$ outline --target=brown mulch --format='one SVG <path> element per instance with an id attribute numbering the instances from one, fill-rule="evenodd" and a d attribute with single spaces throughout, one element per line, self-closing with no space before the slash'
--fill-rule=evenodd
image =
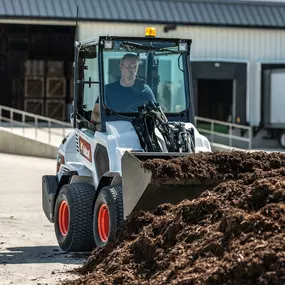
<path id="1" fill-rule="evenodd" d="M 236 285 L 247 284 L 245 285 L 285 284 L 285 154 L 260 152 L 254 153 L 233 152 L 229 153 L 198 154 L 187 157 L 165 161 L 159 160 L 148 160 L 142 163 L 144 167 L 151 170 L 157 179 L 164 178 L 166 172 L 168 177 L 180 179 L 198 177 L 202 180 L 210 178 L 229 179 L 215 187 L 206 191 L 196 200 L 185 200 L 177 205 L 164 204 L 151 212 L 138 212 L 129 216 L 125 223 L 119 230 L 116 241 L 105 248 L 100 250 L 94 250 L 86 263 L 75 273 L 80 273 L 81 277 L 73 281 L 68 281 L 61 283 L 66 285 L 125 284 L 141 285 L 164 284 L 177 284 Z"/>
<path id="2" fill-rule="evenodd" d="M 169 160 L 161 159 L 149 159 L 143 162 L 142 163 L 142 167 L 152 171 L 153 175 L 152 174 L 153 179 L 167 179 L 171 178 L 180 179 L 197 179 L 201 180 L 214 179 L 235 179 L 241 177 L 242 174 L 247 173 L 253 173 L 257 169 L 264 171 L 268 171 L 274 169 L 278 169 L 285 166 L 285 153 L 248 152 L 233 151 L 231 152 L 200 153 L 183 157 L 173 158 Z"/>

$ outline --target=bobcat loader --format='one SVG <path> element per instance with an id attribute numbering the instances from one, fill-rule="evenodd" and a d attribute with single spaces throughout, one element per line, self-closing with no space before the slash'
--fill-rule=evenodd
<path id="1" fill-rule="evenodd" d="M 192 41 L 188 39 L 157 38 L 155 28 L 147 28 L 144 37 L 101 36 L 80 42 L 75 41 L 74 70 L 74 108 L 71 120 L 74 129 L 62 142 L 58 149 L 56 175 L 43 175 L 42 180 L 42 204 L 44 213 L 50 222 L 54 223 L 55 232 L 60 248 L 68 252 L 89 251 L 97 247 L 103 247 L 115 237 L 116 231 L 127 216 L 138 210 L 151 210 L 163 203 L 177 203 L 185 199 L 191 199 L 199 196 L 206 188 L 195 181 L 180 181 L 166 178 L 159 184 L 152 177 L 152 172 L 142 167 L 142 161 L 154 158 L 167 159 L 180 156 L 193 155 L 198 152 L 212 152 L 208 139 L 200 134 L 194 126 L 194 107 L 190 65 L 190 49 Z M 141 84 L 148 84 L 154 95 L 156 101 L 144 101 L 144 96 L 138 106 L 129 101 L 131 107 L 123 112 L 106 101 L 105 85 L 120 79 L 120 60 L 125 53 L 132 53 L 138 56 L 139 62 L 137 77 Z M 92 121 L 91 115 L 96 101 L 100 111 L 98 121 Z"/>

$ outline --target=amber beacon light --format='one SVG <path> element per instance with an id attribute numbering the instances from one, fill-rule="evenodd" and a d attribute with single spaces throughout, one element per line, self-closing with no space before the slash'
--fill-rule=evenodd
<path id="1" fill-rule="evenodd" d="M 153 27 L 147 27 L 145 30 L 145 36 L 148 37 L 156 37 L 156 29 Z"/>

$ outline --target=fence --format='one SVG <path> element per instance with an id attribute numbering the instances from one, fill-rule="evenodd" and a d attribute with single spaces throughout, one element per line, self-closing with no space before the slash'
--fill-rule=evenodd
<path id="1" fill-rule="evenodd" d="M 245 142 L 248 146 L 248 150 L 252 148 L 252 131 L 251 127 L 232 123 L 204 118 L 196 116 L 195 119 L 195 124 L 197 128 L 200 133 L 208 135 L 209 140 L 212 142 L 217 142 L 217 137 L 226 138 L 229 146 L 234 146 L 239 147 L 237 144 L 233 145 L 233 141 Z M 243 134 L 241 135 L 237 135 L 237 130 Z"/>
<path id="2" fill-rule="evenodd" d="M 69 123 L 46 117 L 30 113 L 16 109 L 0 105 L 0 124 L 7 129 L 9 129 L 13 132 L 24 136 L 50 144 L 58 145 L 58 144 L 66 135 L 72 129 L 72 125 Z M 200 133 L 206 134 L 211 142 L 217 142 L 217 137 L 221 137 L 227 140 L 229 146 L 239 146 L 232 144 L 235 140 L 247 143 L 249 150 L 252 146 L 252 129 L 248 126 L 241 125 L 195 116 L 195 124 Z M 240 130 L 244 135 L 238 135 L 236 130 Z M 220 130 L 222 125 L 225 130 Z"/>
<path id="3" fill-rule="evenodd" d="M 58 145 L 66 135 L 72 128 L 71 123 L 65 122 L 50 118 L 30 113 L 16 109 L 0 105 L 0 122 L 2 127 L 14 133 L 49 144 Z"/>

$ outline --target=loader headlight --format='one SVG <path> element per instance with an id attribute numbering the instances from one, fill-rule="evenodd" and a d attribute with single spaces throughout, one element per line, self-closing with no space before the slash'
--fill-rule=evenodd
<path id="1" fill-rule="evenodd" d="M 64 164 L 65 163 L 65 159 L 63 155 L 59 153 L 57 155 L 56 171 L 58 173 L 60 169 L 61 164 Z"/>
<path id="2" fill-rule="evenodd" d="M 182 41 L 180 42 L 179 43 L 179 51 L 182 52 L 186 52 L 188 50 L 188 46 L 187 42 Z"/>
<path id="3" fill-rule="evenodd" d="M 105 40 L 104 43 L 104 48 L 107 49 L 112 49 L 113 47 L 113 41 L 111 40 Z"/>

